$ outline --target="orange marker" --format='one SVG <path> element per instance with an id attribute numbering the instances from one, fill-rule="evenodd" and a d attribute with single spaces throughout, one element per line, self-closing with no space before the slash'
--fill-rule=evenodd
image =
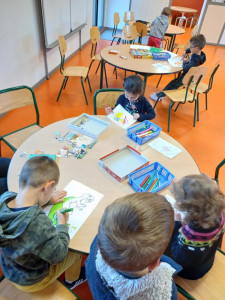
<path id="1" fill-rule="evenodd" d="M 150 191 L 155 184 L 157 182 L 158 178 L 156 178 L 151 185 L 147 191 L 148 193 Z"/>

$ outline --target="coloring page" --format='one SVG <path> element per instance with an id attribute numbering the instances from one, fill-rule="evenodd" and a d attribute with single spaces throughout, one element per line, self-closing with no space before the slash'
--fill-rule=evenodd
<path id="1" fill-rule="evenodd" d="M 62 200 L 64 201 L 51 206 L 47 206 L 44 210 L 45 212 L 52 221 L 54 225 L 58 225 L 56 211 L 60 209 L 73 208 L 73 212 L 69 212 L 69 220 L 67 225 L 69 226 L 69 234 L 71 239 L 80 228 L 95 208 L 104 195 L 76 181 L 72 180 L 63 190 L 67 191 L 67 196 Z"/>
<path id="2" fill-rule="evenodd" d="M 115 123 L 125 129 L 126 129 L 131 125 L 135 123 L 136 121 L 130 113 L 124 108 L 119 104 L 113 110 L 113 112 L 108 115 L 107 114 L 107 119 L 108 118 Z"/>
<path id="3" fill-rule="evenodd" d="M 149 143 L 147 144 L 164 155 L 169 158 L 173 158 L 174 157 L 182 151 L 182 150 L 171 144 L 161 138 L 158 138 Z"/>
<path id="4" fill-rule="evenodd" d="M 167 61 L 174 67 L 182 67 L 183 62 L 183 58 L 178 56 L 179 57 L 172 57 Z"/>

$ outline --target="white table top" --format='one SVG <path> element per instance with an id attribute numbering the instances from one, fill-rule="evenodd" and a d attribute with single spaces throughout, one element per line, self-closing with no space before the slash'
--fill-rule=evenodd
<path id="1" fill-rule="evenodd" d="M 135 192 L 128 183 L 128 179 L 120 183 L 102 168 L 98 163 L 98 159 L 123 146 L 130 145 L 149 159 L 150 164 L 157 161 L 175 175 L 175 179 L 179 179 L 185 175 L 190 174 L 199 174 L 199 170 L 194 160 L 184 147 L 166 133 L 161 132 L 160 137 L 181 149 L 183 151 L 171 160 L 147 145 L 147 143 L 140 146 L 127 137 L 126 130 L 111 122 L 104 116 L 97 116 L 111 123 L 109 127 L 100 137 L 98 141 L 81 160 L 74 157 L 66 158 L 59 158 L 58 164 L 60 169 L 60 180 L 57 188 L 62 189 L 72 180 L 78 181 L 105 195 L 96 208 L 70 242 L 70 248 L 88 254 L 90 245 L 97 232 L 100 219 L 106 206 L 113 202 L 116 198 Z M 29 155 L 34 153 L 38 149 L 44 150 L 45 154 L 56 154 L 66 143 L 59 143 L 55 138 L 55 132 L 60 131 L 62 135 L 69 131 L 68 124 L 71 119 L 67 119 L 48 125 L 28 138 L 19 148 L 14 155 L 9 168 L 8 177 L 8 182 L 9 190 L 17 192 L 19 191 L 18 181 L 20 172 Z M 25 158 L 19 156 L 24 150 L 29 154 Z M 168 188 L 161 190 L 161 194 L 168 194 Z"/>
<path id="2" fill-rule="evenodd" d="M 171 10 L 178 11 L 184 13 L 196 13 L 198 10 L 191 8 L 184 7 L 178 6 L 171 6 Z"/>

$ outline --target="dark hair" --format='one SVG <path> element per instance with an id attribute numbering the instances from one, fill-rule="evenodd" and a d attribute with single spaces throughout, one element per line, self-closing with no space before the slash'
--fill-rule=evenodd
<path id="1" fill-rule="evenodd" d="M 171 9 L 168 7 L 164 7 L 161 13 L 163 15 L 165 15 L 169 17 L 171 14 Z"/>
<path id="2" fill-rule="evenodd" d="M 225 197 L 216 182 L 203 173 L 199 175 L 192 175 L 186 176 L 172 185 L 172 192 L 176 200 L 176 208 L 181 211 L 186 212 L 183 222 L 186 224 L 192 223 L 196 226 L 200 226 L 207 229 L 215 226 L 219 225 L 220 221 L 221 215 L 225 208 Z"/>
<path id="3" fill-rule="evenodd" d="M 144 83 L 141 77 L 137 75 L 132 75 L 126 78 L 125 77 L 123 84 L 124 90 L 135 95 L 142 94 L 144 87 Z"/>
<path id="4" fill-rule="evenodd" d="M 24 188 L 30 186 L 34 187 L 36 188 L 49 181 L 55 181 L 57 185 L 59 180 L 59 176 L 60 174 L 58 166 L 54 160 L 46 156 L 37 156 L 39 157 L 34 157 L 28 160 L 24 165 L 21 172 L 19 180 L 19 186 L 20 188 Z"/>
<path id="5" fill-rule="evenodd" d="M 201 50 L 203 49 L 206 43 L 206 41 L 205 36 L 201 34 L 198 34 L 194 36 L 190 39 L 190 43 L 194 45 L 194 46 L 199 48 Z"/>
<path id="6" fill-rule="evenodd" d="M 174 214 L 173 209 L 164 196 L 148 193 L 135 193 L 123 197 L 115 201 L 105 209 L 104 213 L 100 222 L 98 233 L 98 245 L 102 256 L 106 263 L 115 269 L 127 272 L 142 271 L 160 258 L 166 248 L 173 230 L 174 222 Z"/>

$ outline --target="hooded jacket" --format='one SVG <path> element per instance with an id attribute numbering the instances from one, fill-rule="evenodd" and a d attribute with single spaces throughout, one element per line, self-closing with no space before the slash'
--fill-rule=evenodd
<path id="1" fill-rule="evenodd" d="M 15 198 L 17 194 L 12 192 L 5 192 L 0 198 L 0 249 L 1 247 L 0 261 L 2 270 L 6 278 L 15 283 L 22 286 L 27 286 L 32 285 L 42 280 L 49 273 L 49 266 L 57 264 L 63 261 L 67 254 L 69 241 L 68 227 L 65 225 L 58 225 L 54 227 L 51 220 L 46 215 L 42 209 L 37 205 L 16 209 L 11 209 L 6 205 L 9 201 Z"/>
<path id="2" fill-rule="evenodd" d="M 152 23 L 152 27 L 149 34 L 151 36 L 153 36 L 162 40 L 164 36 L 169 24 L 169 20 L 168 16 L 164 15 L 159 15 Z"/>

